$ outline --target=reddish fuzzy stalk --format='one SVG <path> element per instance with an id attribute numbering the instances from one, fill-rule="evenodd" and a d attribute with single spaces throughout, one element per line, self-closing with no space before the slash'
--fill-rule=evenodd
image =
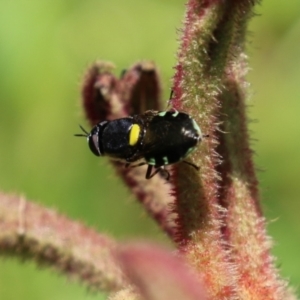
<path id="1" fill-rule="evenodd" d="M 122 103 L 119 102 L 117 97 L 118 85 L 118 81 L 116 77 L 111 73 L 114 67 L 111 63 L 101 62 L 97 62 L 90 67 L 86 73 L 83 83 L 82 90 L 83 105 L 86 116 L 92 126 L 96 125 L 100 121 L 113 119 L 117 117 L 122 117 L 126 116 L 126 112 L 124 112 Z"/>
<path id="2" fill-rule="evenodd" d="M 245 92 L 243 88 L 244 76 L 243 70 L 236 66 L 227 71 L 228 76 L 227 89 L 228 92 L 224 92 L 221 99 L 226 116 L 222 125 L 222 129 L 227 133 L 222 135 L 222 143 L 218 148 L 225 162 L 224 167 L 220 169 L 223 178 L 220 196 L 223 204 L 228 210 L 224 222 L 225 224 L 223 230 L 225 238 L 231 248 L 231 258 L 236 265 L 239 276 L 238 282 L 239 288 L 239 297 L 242 299 L 285 299 L 287 295 L 285 282 L 279 278 L 278 270 L 274 267 L 274 260 L 270 253 L 271 244 L 265 229 L 266 224 L 261 214 L 257 184 L 252 158 L 252 153 L 249 146 L 249 137 L 246 125 L 245 106 Z M 240 61 L 240 65 L 244 65 L 243 56 Z"/>
<path id="3" fill-rule="evenodd" d="M 145 62 L 135 64 L 135 65 L 125 72 L 120 81 L 121 89 L 120 94 L 121 92 L 120 98 L 125 102 L 127 114 L 129 115 L 136 114 L 141 114 L 148 110 L 162 110 L 161 99 L 160 100 L 161 94 L 160 80 L 158 72 L 155 66 L 152 62 L 145 61 Z"/>
<path id="4" fill-rule="evenodd" d="M 203 276 L 204 282 L 212 299 L 282 299 L 286 296 L 285 283 L 278 278 L 278 274 L 269 251 L 270 247 L 259 205 L 257 182 L 252 161 L 252 153 L 249 146 L 249 138 L 246 125 L 247 121 L 245 111 L 244 75 L 247 70 L 243 55 L 246 26 L 254 1 L 202 1 L 190 0 L 188 4 L 185 25 L 174 82 L 175 97 L 171 102 L 176 109 L 188 112 L 195 118 L 205 134 L 209 134 L 209 138 L 203 141 L 198 150 L 191 157 L 193 162 L 201 168 L 199 173 L 185 165 L 179 164 L 175 170 L 174 187 L 174 196 L 176 200 L 174 211 L 178 213 L 178 231 L 177 240 L 180 250 Z"/>
<path id="5" fill-rule="evenodd" d="M 214 150 L 217 144 L 216 136 L 218 103 L 217 99 L 219 78 L 210 73 L 210 63 L 209 50 L 213 43 L 212 34 L 222 13 L 223 5 L 216 3 L 204 3 L 191 0 L 188 4 L 185 26 L 182 36 L 182 43 L 179 54 L 179 63 L 176 67 L 176 72 L 174 80 L 174 88 L 175 96 L 172 102 L 173 106 L 177 109 L 186 111 L 194 117 L 204 133 L 209 134 L 209 138 L 205 140 L 196 152 L 191 156 L 193 162 L 201 167 L 198 173 L 193 169 L 183 164 L 178 165 L 176 174 L 174 195 L 176 199 L 175 209 L 178 213 L 178 236 L 177 240 L 180 250 L 203 276 L 204 282 L 212 299 L 230 299 L 235 297 L 235 282 L 236 278 L 234 270 L 229 263 L 223 247 L 222 233 L 220 231 L 220 215 L 221 211 L 218 205 L 217 189 L 218 185 L 218 175 L 215 168 L 219 164 L 219 159 Z"/>
<path id="6" fill-rule="evenodd" d="M 34 261 L 39 265 L 49 266 L 72 278 L 75 278 L 86 284 L 91 290 L 100 291 L 116 291 L 122 288 L 127 284 L 122 273 L 116 264 L 112 254 L 117 244 L 107 237 L 96 232 L 88 228 L 77 222 L 73 222 L 51 210 L 43 208 L 26 200 L 22 197 L 8 196 L 0 193 L 0 254 L 8 256 L 16 256 L 22 259 L 30 259 Z"/>

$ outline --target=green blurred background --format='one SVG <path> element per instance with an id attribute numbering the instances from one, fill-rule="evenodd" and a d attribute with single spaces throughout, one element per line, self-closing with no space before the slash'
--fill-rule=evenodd
<path id="1" fill-rule="evenodd" d="M 80 106 L 80 85 L 83 74 L 89 64 L 99 58 L 115 62 L 117 74 L 138 60 L 147 59 L 155 61 L 160 68 L 164 89 L 164 97 L 168 97 L 177 46 L 176 28 L 180 28 L 184 10 L 184 0 L 146 1 L 62 0 L 58 1 L 18 0 L 12 1 L 0 0 L 0 187 L 3 191 L 20 193 L 37 202 L 56 209 L 74 219 L 82 220 L 87 224 L 120 240 L 143 237 L 164 242 L 164 237 L 117 178 L 105 159 L 96 159 L 89 151 L 84 141 L 75 139 L 72 134 L 78 132 L 78 123 L 86 125 Z M 264 208 L 269 224 L 269 231 L 275 242 L 274 253 L 283 276 L 290 279 L 293 286 L 298 287 L 300 278 L 300 216 L 300 100 L 300 0 L 265 0 L 255 11 L 262 15 L 251 20 L 248 48 L 251 71 L 248 76 L 251 83 L 250 118 L 260 121 L 251 125 L 252 137 L 259 140 L 253 143 L 256 153 L 256 164 L 265 171 L 259 173 Z M 48 270 L 39 271 L 32 263 L 19 264 L 16 260 L 1 259 L 0 264 L 0 299 L 101 299 L 101 297 L 88 293 L 86 289 Z"/>

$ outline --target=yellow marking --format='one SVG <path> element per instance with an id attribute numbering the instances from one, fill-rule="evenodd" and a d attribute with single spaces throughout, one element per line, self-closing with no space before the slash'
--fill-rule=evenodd
<path id="1" fill-rule="evenodd" d="M 138 124 L 133 124 L 130 130 L 129 135 L 129 145 L 132 146 L 136 145 L 138 141 L 141 128 L 140 127 Z"/>

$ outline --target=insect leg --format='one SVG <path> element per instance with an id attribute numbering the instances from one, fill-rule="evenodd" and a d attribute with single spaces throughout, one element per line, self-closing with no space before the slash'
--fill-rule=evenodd
<path id="1" fill-rule="evenodd" d="M 170 176 L 169 172 L 165 169 L 163 168 L 165 167 L 160 167 L 156 168 L 154 172 L 152 174 L 152 170 L 154 166 L 152 165 L 148 165 L 148 168 L 146 174 L 146 179 L 150 179 L 158 173 L 159 173 L 163 174 L 162 173 L 166 174 L 166 180 L 169 180 Z"/>
<path id="2" fill-rule="evenodd" d="M 193 167 L 198 171 L 200 170 L 200 167 L 188 161 L 183 160 L 182 162 L 183 162 Z"/>
<path id="3" fill-rule="evenodd" d="M 125 164 L 125 168 L 129 168 L 127 167 L 133 168 L 145 165 L 146 164 L 148 164 L 146 162 L 142 162 L 136 165 L 132 165 L 131 163 L 127 163 Z"/>

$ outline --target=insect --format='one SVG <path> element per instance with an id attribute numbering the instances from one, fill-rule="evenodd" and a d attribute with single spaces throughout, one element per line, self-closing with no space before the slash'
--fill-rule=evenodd
<path id="1" fill-rule="evenodd" d="M 98 123 L 89 134 L 81 125 L 80 127 L 85 134 L 75 134 L 75 136 L 81 136 L 86 137 L 90 150 L 97 156 L 106 156 L 124 163 L 126 167 L 131 166 L 133 167 L 147 164 L 146 179 L 149 179 L 159 172 L 165 172 L 167 181 L 170 176 L 165 166 L 173 164 L 182 161 L 192 166 L 198 170 L 199 169 L 196 165 L 184 160 L 196 147 L 203 137 L 200 128 L 192 117 L 186 113 L 175 110 L 163 111 L 158 111 L 148 110 L 143 114 L 131 116 L 110 121 L 105 121 Z"/>

